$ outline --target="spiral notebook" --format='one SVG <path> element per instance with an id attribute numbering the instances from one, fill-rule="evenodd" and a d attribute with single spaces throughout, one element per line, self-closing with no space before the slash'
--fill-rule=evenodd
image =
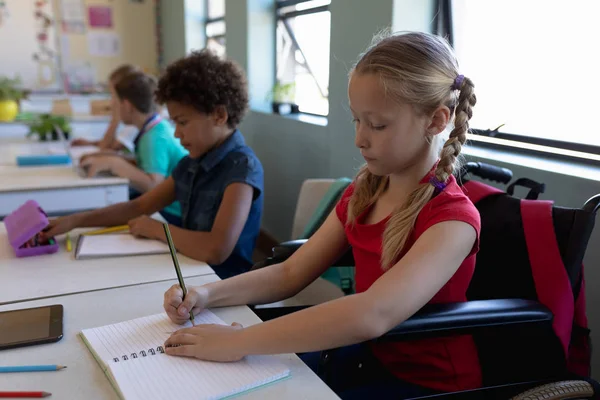
<path id="1" fill-rule="evenodd" d="M 168 398 L 191 399 L 220 399 L 230 397 L 288 377 L 290 373 L 288 368 L 274 356 L 249 356 L 240 361 L 232 363 L 221 363 L 202 361 L 195 359 L 165 355 L 163 344 L 173 331 L 189 325 L 177 325 L 171 322 L 165 314 L 157 314 L 111 325 L 83 330 L 80 335 L 113 386 L 122 399 L 164 399 Z M 225 324 L 222 320 L 207 309 L 195 318 L 196 324 Z"/>

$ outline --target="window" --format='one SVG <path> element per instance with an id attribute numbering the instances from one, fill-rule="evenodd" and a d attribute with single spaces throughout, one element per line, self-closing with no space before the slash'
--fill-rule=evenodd
<path id="1" fill-rule="evenodd" d="M 300 112 L 322 115 L 327 115 L 329 110 L 328 95 L 329 73 L 330 35 L 330 25 L 331 19 L 329 8 L 330 0 L 277 0 L 276 53 L 276 80 L 280 87 L 291 89 L 285 92 L 290 94 L 290 98 L 285 100 L 297 104 Z"/>
<path id="2" fill-rule="evenodd" d="M 545 0 L 487 0 L 453 0 L 451 10 L 453 42 L 461 67 L 461 72 L 473 80 L 478 100 L 470 126 L 481 133 L 502 138 L 590 153 L 600 154 L 600 133 L 593 121 L 598 110 L 600 87 L 596 50 L 600 35 L 596 24 L 600 9 L 599 1 L 552 2 Z"/>
<path id="3" fill-rule="evenodd" d="M 206 16 L 207 16 L 205 28 L 206 40 L 206 47 L 214 51 L 220 56 L 224 56 L 226 51 L 225 42 L 225 0 L 206 0 Z"/>

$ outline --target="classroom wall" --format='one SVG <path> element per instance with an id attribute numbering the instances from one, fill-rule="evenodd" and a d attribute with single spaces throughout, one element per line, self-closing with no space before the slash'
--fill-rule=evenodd
<path id="1" fill-rule="evenodd" d="M 163 52 L 163 63 L 162 68 L 186 54 L 186 37 L 185 22 L 186 18 L 185 11 L 185 0 L 160 0 L 160 5 L 161 13 L 160 17 L 161 27 L 161 37 Z"/>
<path id="2" fill-rule="evenodd" d="M 93 56 L 89 54 L 88 47 L 87 34 L 71 33 L 61 36 L 66 37 L 70 44 L 70 51 L 67 57 L 62 57 L 63 71 L 69 62 L 88 63 L 95 69 L 96 81 L 105 83 L 110 72 L 123 63 L 133 63 L 149 73 L 158 74 L 158 57 L 155 7 L 154 0 L 146 0 L 142 2 L 136 2 L 121 0 L 84 0 L 87 22 L 87 6 L 108 6 L 112 8 L 113 28 L 95 28 L 87 27 L 85 32 L 114 32 L 120 37 L 120 53 L 113 57 Z M 61 15 L 60 6 L 60 0 L 54 0 L 57 19 Z"/>
<path id="3" fill-rule="evenodd" d="M 331 7 L 332 29 L 330 63 L 330 113 L 327 119 L 319 124 L 309 123 L 256 110 L 255 106 L 241 125 L 241 130 L 260 158 L 265 169 L 265 211 L 263 219 L 263 227 L 279 240 L 289 239 L 294 210 L 301 183 L 308 178 L 339 176 L 353 176 L 360 165 L 361 157 L 354 145 L 354 130 L 347 107 L 347 74 L 360 53 L 368 47 L 374 33 L 392 25 L 395 9 L 393 0 L 378 0 L 375 4 L 359 0 L 332 0 Z M 253 45 L 245 40 L 254 33 L 252 24 L 246 23 L 248 0 L 227 0 L 226 20 L 227 24 L 227 54 L 248 69 L 253 54 L 246 50 Z M 261 55 L 260 59 L 265 66 L 274 65 L 274 56 Z M 413 9 L 416 5 L 414 0 L 404 0 Z M 426 22 L 421 29 L 429 29 Z M 426 21 L 426 17 L 421 17 L 420 21 Z M 420 6 L 414 12 L 419 12 Z"/>
<path id="4" fill-rule="evenodd" d="M 53 21 L 53 27 L 49 29 L 48 45 L 57 55 L 52 62 L 55 73 L 53 83 L 40 82 L 37 62 L 33 61 L 32 54 L 39 48 L 35 38 L 39 28 L 39 21 L 34 18 L 35 0 L 10 0 L 6 2 L 10 16 L 0 24 L 0 51 L 3 55 L 3 61 L 0 65 L 0 75 L 13 75 L 17 73 L 21 75 L 24 83 L 35 90 L 52 89 L 63 89 L 62 78 L 63 74 L 73 75 L 75 70 L 71 66 L 77 66 L 77 74 L 90 70 L 96 82 L 105 83 L 110 72 L 122 63 L 131 63 L 139 66 L 149 73 L 158 74 L 158 58 L 155 5 L 154 0 L 136 2 L 128 0 L 82 0 L 84 15 L 84 33 L 64 32 L 61 25 L 63 19 L 62 0 L 52 0 L 43 9 Z M 88 33 L 113 33 L 117 35 L 120 43 L 120 51 L 115 56 L 98 56 L 90 54 L 88 43 Z M 109 6 L 112 11 L 112 28 L 90 28 L 87 14 L 89 6 Z M 167 14 L 174 12 L 173 6 L 164 7 Z"/>
<path id="5" fill-rule="evenodd" d="M 42 81 L 49 79 L 54 80 L 57 73 L 56 63 L 49 57 L 46 64 L 50 68 L 41 68 L 32 58 L 33 54 L 40 51 L 40 47 L 36 38 L 40 21 L 36 19 L 34 15 L 36 10 L 34 0 L 22 0 L 18 2 L 8 1 L 6 5 L 10 16 L 0 16 L 0 51 L 2 58 L 0 65 L 0 76 L 7 76 L 11 78 L 19 76 L 23 83 L 33 83 L 37 86 L 56 88 L 58 84 L 49 82 L 45 85 Z M 54 29 L 49 29 L 48 33 L 47 48 L 54 53 L 57 49 Z M 41 9 L 50 18 L 54 18 L 54 9 L 49 5 Z"/>
<path id="6" fill-rule="evenodd" d="M 380 0 L 373 2 L 358 0 L 331 0 L 332 15 L 330 91 L 330 114 L 326 120 L 310 123 L 261 111 L 264 107 L 254 106 L 240 127 L 246 139 L 262 161 L 265 171 L 265 206 L 262 227 L 280 241 L 289 239 L 297 197 L 302 182 L 309 178 L 353 176 L 362 162 L 353 142 L 354 132 L 347 106 L 347 73 L 358 56 L 369 43 L 374 33 L 393 24 L 394 30 L 416 30 L 431 31 L 434 0 Z M 465 150 L 467 158 L 485 161 L 512 169 L 516 177 L 527 177 L 546 183 L 547 191 L 543 198 L 555 200 L 559 206 L 577 207 L 594 194 L 600 193 L 600 168 L 571 166 L 538 158 L 517 156 L 497 151 L 483 151 L 474 148 Z M 227 0 L 227 54 L 248 70 L 252 63 L 252 41 L 248 39 L 257 35 L 249 18 L 252 0 Z M 585 260 L 586 268 L 588 313 L 593 341 L 600 342 L 600 292 L 593 290 L 600 282 L 600 229 L 598 227 L 591 238 Z M 600 353 L 596 351 L 593 361 L 594 376 L 600 380 Z M 274 58 L 261 53 L 261 61 L 267 68 L 274 63 Z M 250 68 L 251 78 L 256 76 Z"/>

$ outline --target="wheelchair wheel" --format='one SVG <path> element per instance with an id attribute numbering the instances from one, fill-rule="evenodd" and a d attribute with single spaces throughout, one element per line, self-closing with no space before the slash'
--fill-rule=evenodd
<path id="1" fill-rule="evenodd" d="M 595 395 L 592 385 L 585 381 L 573 381 L 563 381 L 555 382 L 537 387 L 529 390 L 514 397 L 510 400 L 552 400 L 575 399 L 588 399 Z"/>

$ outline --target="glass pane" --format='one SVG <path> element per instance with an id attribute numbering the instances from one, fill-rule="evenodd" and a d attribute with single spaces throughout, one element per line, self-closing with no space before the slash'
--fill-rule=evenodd
<path id="1" fill-rule="evenodd" d="M 595 127 L 590 125 L 587 117 L 597 114 L 597 95 L 600 91 L 596 51 L 600 37 L 596 21 L 600 13 L 600 1 L 586 1 L 554 2 L 542 0 L 487 0 L 453 0 L 454 43 L 461 66 L 461 72 L 473 80 L 477 96 L 471 127 L 479 129 L 493 129 L 502 124 L 501 132 L 600 146 L 600 135 Z"/>
<path id="2" fill-rule="evenodd" d="M 284 7 L 279 9 L 279 13 L 287 13 L 293 11 L 300 11 L 327 5 L 331 4 L 331 0 L 309 0 L 292 6 Z"/>
<path id="3" fill-rule="evenodd" d="M 225 0 L 205 0 L 207 1 L 208 13 L 208 18 L 211 19 L 217 18 L 224 17 L 225 13 Z"/>
<path id="4" fill-rule="evenodd" d="M 221 38 L 209 38 L 207 41 L 207 48 L 213 51 L 218 55 L 221 57 L 225 57 L 226 51 L 225 42 L 225 38 L 223 37 Z"/>
<path id="5" fill-rule="evenodd" d="M 299 111 L 323 115 L 328 115 L 329 53 L 330 55 L 330 11 L 304 15 L 286 20 L 291 32 L 287 30 L 283 21 L 279 21 L 277 27 L 277 81 L 283 84 L 294 83 L 294 102 L 299 105 Z M 293 35 L 298 46 L 294 45 Z"/>
<path id="6" fill-rule="evenodd" d="M 215 22 L 207 23 L 206 26 L 206 33 L 207 37 L 212 37 L 216 36 L 225 35 L 225 21 L 217 21 Z"/>
<path id="7" fill-rule="evenodd" d="M 301 3 L 297 4 L 296 7 L 297 10 L 304 10 L 317 7 L 331 4 L 331 0 L 310 0 L 312 1 L 308 1 Z"/>

